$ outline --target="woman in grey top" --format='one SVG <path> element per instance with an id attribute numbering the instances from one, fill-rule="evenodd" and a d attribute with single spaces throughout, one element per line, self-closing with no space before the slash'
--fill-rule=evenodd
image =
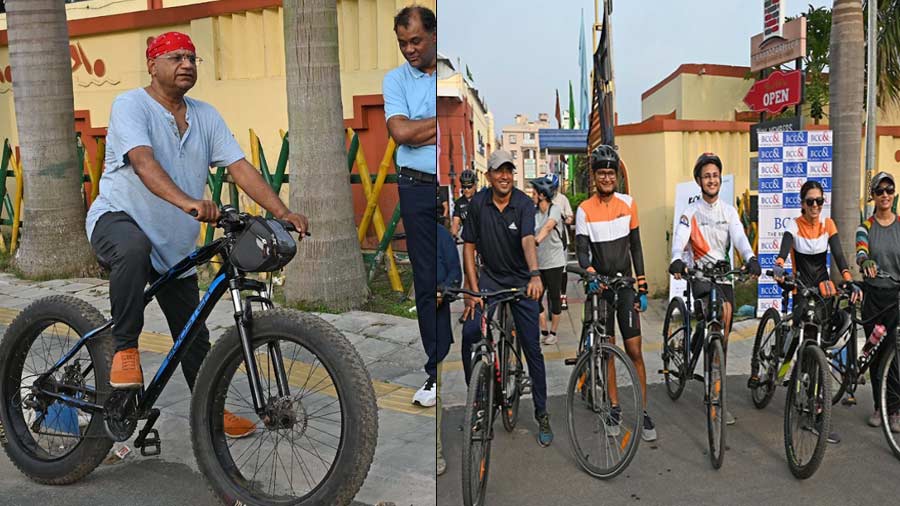
<path id="1" fill-rule="evenodd" d="M 900 289 L 892 280 L 875 277 L 880 271 L 900 277 L 900 222 L 892 209 L 895 192 L 894 177 L 886 172 L 878 172 L 869 186 L 875 205 L 875 213 L 861 224 L 856 233 L 857 260 L 864 277 L 864 299 L 861 317 L 866 320 L 886 310 L 880 319 L 864 326 L 865 335 L 871 334 L 875 324 L 880 323 L 888 329 L 884 339 L 890 342 L 895 339 L 898 320 L 898 296 Z M 868 420 L 869 426 L 878 427 L 882 424 L 880 409 L 881 364 L 889 351 L 893 352 L 893 346 L 880 346 L 876 352 L 870 372 L 873 387 L 874 413 Z M 888 385 L 889 423 L 893 432 L 900 432 L 900 388 L 895 361 L 891 368 Z"/>
<path id="2" fill-rule="evenodd" d="M 541 297 L 540 322 L 543 344 L 550 345 L 557 343 L 557 331 L 561 309 L 560 291 L 564 275 L 564 269 L 566 258 L 562 240 L 562 217 L 559 207 L 552 205 L 553 189 L 549 181 L 544 178 L 540 178 L 530 181 L 533 189 L 532 196 L 535 206 L 535 239 L 537 246 L 538 265 L 544 290 Z M 550 332 L 547 331 L 547 318 L 544 311 L 543 301 L 547 295 L 550 314 Z"/>

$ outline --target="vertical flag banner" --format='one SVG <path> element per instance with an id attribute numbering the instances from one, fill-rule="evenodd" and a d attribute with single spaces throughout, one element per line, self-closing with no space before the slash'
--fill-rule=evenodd
<path id="1" fill-rule="evenodd" d="M 832 131 L 828 130 L 809 131 L 758 132 L 759 149 L 758 158 L 759 194 L 758 200 L 759 232 L 758 257 L 763 273 L 758 282 L 757 316 L 761 316 L 767 308 L 772 307 L 781 310 L 781 290 L 771 277 L 765 275 L 765 271 L 772 269 L 781 245 L 781 240 L 787 223 L 801 215 L 800 187 L 808 180 L 817 180 L 824 189 L 825 206 L 822 211 L 822 218 L 830 217 L 831 208 L 833 167 L 832 162 Z M 786 267 L 790 267 L 790 257 L 786 261 Z"/>

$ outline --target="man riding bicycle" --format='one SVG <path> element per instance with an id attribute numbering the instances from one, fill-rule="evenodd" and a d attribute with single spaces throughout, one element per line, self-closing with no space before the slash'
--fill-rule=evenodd
<path id="1" fill-rule="evenodd" d="M 539 306 L 537 301 L 543 290 L 537 258 L 534 234 L 535 227 L 533 202 L 525 193 L 514 187 L 513 175 L 515 168 L 511 155 L 505 149 L 491 153 L 488 165 L 488 178 L 491 186 L 479 192 L 473 197 L 468 210 L 467 223 L 463 230 L 465 283 L 468 290 L 475 291 L 491 291 L 526 287 L 528 298 L 520 300 L 511 305 L 517 336 L 523 348 L 531 379 L 535 416 L 539 426 L 537 440 L 542 447 L 549 446 L 553 438 L 546 406 L 546 382 L 544 362 L 539 339 Z M 482 300 L 467 295 L 465 299 L 464 322 L 462 334 L 462 358 L 467 384 L 471 376 L 472 345 L 479 340 Z M 483 264 L 480 278 L 475 262 L 475 249 L 481 254 Z"/>
<path id="2" fill-rule="evenodd" d="M 654 441 L 657 437 L 654 423 L 647 412 L 646 372 L 641 349 L 641 330 L 639 312 L 646 311 L 648 287 L 646 280 L 636 204 L 631 196 L 615 192 L 621 163 L 618 154 L 612 146 L 600 145 L 592 152 L 590 160 L 592 174 L 597 191 L 595 195 L 581 203 L 576 214 L 576 250 L 580 266 L 590 272 L 606 276 L 631 275 L 633 265 L 638 287 L 639 299 L 634 301 L 634 290 L 630 287 L 620 289 L 618 294 L 619 304 L 614 313 L 610 310 L 606 333 L 613 335 L 613 318 L 617 319 L 626 352 L 633 363 L 641 382 L 644 404 L 644 418 L 642 436 L 645 441 Z M 611 305 L 614 299 L 614 294 L 604 289 L 603 296 Z M 621 416 L 621 409 L 614 404 L 611 417 Z M 590 314 L 591 308 L 586 306 L 585 315 Z"/>
<path id="3" fill-rule="evenodd" d="M 699 268 L 714 266 L 718 261 L 728 261 L 732 245 L 736 248 L 745 262 L 748 273 L 755 277 L 761 274 L 759 263 L 744 232 L 742 224 L 735 208 L 719 199 L 722 179 L 722 163 L 719 157 L 712 153 L 702 153 L 696 162 L 693 171 L 693 175 L 702 192 L 702 197 L 689 205 L 681 216 L 675 228 L 669 272 L 680 280 L 687 266 L 681 256 L 690 245 L 690 263 Z M 734 300 L 734 290 L 731 284 L 718 284 L 714 287 L 705 287 L 696 282 L 691 290 L 697 298 L 704 298 L 712 288 L 716 289 L 724 302 L 722 306 L 722 318 L 724 323 L 723 346 L 726 357 L 728 338 L 731 329 Z M 725 416 L 726 424 L 735 424 L 735 418 L 726 410 Z"/>
<path id="4" fill-rule="evenodd" d="M 155 38 L 146 49 L 147 68 L 151 78 L 150 86 L 122 93 L 113 101 L 108 128 L 104 171 L 100 184 L 100 193 L 87 213 L 86 226 L 88 237 L 97 256 L 110 267 L 110 289 L 111 311 L 115 324 L 112 331 L 116 346 L 110 373 L 110 383 L 113 388 L 138 389 L 144 385 L 137 342 L 144 323 L 144 287 L 194 250 L 201 222 L 215 223 L 219 213 L 217 203 L 203 198 L 210 166 L 225 166 L 233 179 L 247 194 L 277 218 L 291 222 L 302 236 L 307 229 L 307 218 L 290 211 L 253 166 L 249 163 L 220 115 L 211 105 L 185 96 L 197 81 L 197 66 L 201 61 L 189 36 L 177 32 L 168 32 Z M 184 327 L 199 303 L 198 280 L 195 274 L 175 280 L 157 294 L 156 298 L 166 318 L 174 339 Z M 208 330 L 204 325 L 181 363 L 188 386 L 192 389 L 200 366 L 210 347 Z M 232 414 L 225 410 L 225 433 L 231 437 L 242 437 L 253 433 L 255 422 Z"/>

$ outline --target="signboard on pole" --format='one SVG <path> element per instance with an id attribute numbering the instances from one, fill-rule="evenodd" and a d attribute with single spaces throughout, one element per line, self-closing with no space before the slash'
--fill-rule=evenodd
<path id="1" fill-rule="evenodd" d="M 801 17 L 782 25 L 781 35 L 766 39 L 765 32 L 754 35 L 751 39 L 750 47 L 751 57 L 751 72 L 757 72 L 761 70 L 795 60 L 806 56 L 806 17 Z"/>
<path id="2" fill-rule="evenodd" d="M 798 104 L 802 101 L 802 70 L 796 70 L 787 72 L 776 71 L 767 77 L 756 82 L 752 85 L 743 99 L 744 103 L 753 111 L 760 112 L 769 112 L 773 114 L 778 114 L 786 107 Z"/>
<path id="3" fill-rule="evenodd" d="M 758 132 L 759 153 L 757 170 L 759 179 L 758 218 L 758 257 L 763 273 L 758 282 L 757 317 L 770 307 L 781 309 L 781 290 L 771 277 L 765 275 L 765 271 L 772 269 L 780 249 L 782 236 L 789 221 L 800 216 L 801 207 L 799 190 L 806 180 L 817 180 L 824 189 L 825 204 L 822 210 L 822 218 L 830 217 L 832 192 L 832 131 L 812 131 Z M 788 257 L 787 266 L 791 263 Z"/>
<path id="4" fill-rule="evenodd" d="M 782 38 L 782 28 L 784 24 L 784 3 L 780 0 L 764 0 L 764 42 L 774 38 Z"/>

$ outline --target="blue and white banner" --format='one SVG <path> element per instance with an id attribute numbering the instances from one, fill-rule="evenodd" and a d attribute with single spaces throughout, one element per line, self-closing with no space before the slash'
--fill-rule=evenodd
<path id="1" fill-rule="evenodd" d="M 767 308 L 772 307 L 781 310 L 781 290 L 771 277 L 765 275 L 765 271 L 773 267 L 787 223 L 801 214 L 800 189 L 807 180 L 815 180 L 823 185 L 825 202 L 822 217 L 830 217 L 832 178 L 832 131 L 814 131 L 759 132 L 758 171 L 759 183 L 758 206 L 758 256 L 763 272 L 758 284 L 757 316 L 761 316 Z M 791 267 L 789 257 L 786 266 Z"/>

